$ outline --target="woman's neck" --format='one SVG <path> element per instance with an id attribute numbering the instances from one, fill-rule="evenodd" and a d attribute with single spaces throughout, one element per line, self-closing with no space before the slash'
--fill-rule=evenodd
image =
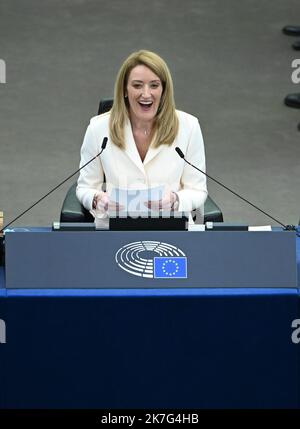
<path id="1" fill-rule="evenodd" d="M 145 135 L 150 135 L 152 131 L 154 123 L 154 121 L 146 121 L 140 120 L 137 118 L 135 118 L 131 117 L 130 119 L 132 127 L 134 131 L 138 131 L 144 134 Z"/>

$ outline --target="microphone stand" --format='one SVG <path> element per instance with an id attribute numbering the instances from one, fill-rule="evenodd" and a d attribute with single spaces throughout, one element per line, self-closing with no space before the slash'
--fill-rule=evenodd
<path id="1" fill-rule="evenodd" d="M 52 189 L 46 194 L 28 208 L 11 221 L 3 227 L 0 231 L 0 233 L 3 233 L 6 228 L 8 227 L 22 216 L 29 211 L 57 189 L 66 182 L 72 177 L 98 157 L 101 155 L 105 148 L 107 144 L 108 139 L 109 138 L 105 137 L 104 138 L 101 145 L 101 151 L 95 156 L 77 170 L 65 179 Z"/>
<path id="2" fill-rule="evenodd" d="M 273 220 L 284 228 L 284 230 L 291 231 L 297 231 L 295 226 L 293 225 L 286 225 L 279 220 L 275 218 L 257 206 L 228 187 L 219 181 L 209 175 L 185 159 L 185 156 L 179 147 L 176 147 L 175 149 L 179 156 L 188 164 L 209 178 L 242 200 L 247 203 Z"/>

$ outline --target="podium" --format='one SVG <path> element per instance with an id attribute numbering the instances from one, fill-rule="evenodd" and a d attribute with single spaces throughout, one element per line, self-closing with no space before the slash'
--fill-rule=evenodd
<path id="1" fill-rule="evenodd" d="M 0 269 L 0 318 L 6 322 L 6 344 L 0 344 L 1 366 L 6 370 L 1 372 L 0 408 L 157 408 L 181 409 L 234 408 L 300 408 L 300 345 L 292 342 L 292 320 L 299 318 L 299 293 L 296 270 L 296 238 L 294 233 L 277 230 L 269 232 L 124 232 L 120 233 L 109 231 L 56 232 L 48 228 L 16 228 L 5 234 L 6 266 Z M 163 277 L 167 274 L 176 273 L 171 278 Z M 156 267 L 152 252 L 158 259 Z"/>
<path id="2" fill-rule="evenodd" d="M 264 232 L 231 231 L 201 232 L 177 231 L 86 231 L 53 231 L 49 228 L 17 228 L 6 233 L 5 242 L 6 278 L 6 288 L 17 289 L 86 288 L 90 289 L 123 288 L 227 288 L 297 288 L 296 241 L 296 233 L 279 230 Z M 183 269 L 184 273 L 178 272 Z"/>

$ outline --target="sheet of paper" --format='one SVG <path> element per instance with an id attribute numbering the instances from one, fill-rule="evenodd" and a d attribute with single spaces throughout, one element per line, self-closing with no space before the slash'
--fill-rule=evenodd
<path id="1" fill-rule="evenodd" d="M 202 224 L 189 223 L 188 226 L 188 231 L 205 231 L 205 226 L 206 225 Z"/>
<path id="2" fill-rule="evenodd" d="M 270 225 L 266 225 L 268 226 L 250 226 L 248 227 L 248 231 L 270 231 L 272 230 Z"/>
<path id="3" fill-rule="evenodd" d="M 164 186 L 158 186 L 150 188 L 142 189 L 131 189 L 113 188 L 110 194 L 110 199 L 118 203 L 122 206 L 122 211 L 133 212 L 144 212 L 148 209 L 146 205 L 147 201 L 157 201 L 163 198 L 164 190 Z"/>

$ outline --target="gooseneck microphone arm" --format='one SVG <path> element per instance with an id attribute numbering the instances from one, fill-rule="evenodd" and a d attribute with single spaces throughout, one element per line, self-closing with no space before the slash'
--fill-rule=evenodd
<path id="1" fill-rule="evenodd" d="M 267 216 L 273 220 L 277 223 L 284 227 L 284 229 L 289 230 L 295 230 L 295 226 L 291 225 L 286 225 L 284 224 L 280 221 L 264 211 L 251 202 L 240 195 L 214 178 L 209 175 L 208 174 L 189 162 L 189 161 L 185 159 L 185 156 L 179 147 L 176 147 L 175 149 L 179 156 L 184 159 L 185 162 L 218 184 L 239 198 Z"/>
<path id="2" fill-rule="evenodd" d="M 108 139 L 109 138 L 105 137 L 104 138 L 101 145 L 101 151 L 95 156 L 77 170 L 65 179 L 52 189 L 46 194 L 28 208 L 11 221 L 0 230 L 0 233 L 5 232 L 3 231 L 22 216 L 29 211 L 35 206 L 57 189 L 66 182 L 72 177 L 102 154 L 107 144 Z"/>

